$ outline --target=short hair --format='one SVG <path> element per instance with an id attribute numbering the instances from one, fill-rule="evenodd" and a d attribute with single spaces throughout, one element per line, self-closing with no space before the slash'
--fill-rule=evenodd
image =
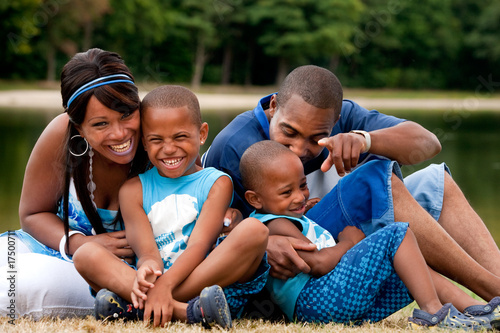
<path id="1" fill-rule="evenodd" d="M 275 141 L 269 140 L 264 140 L 253 144 L 248 148 L 245 151 L 241 158 L 239 167 L 243 186 L 246 190 L 256 190 L 261 182 L 265 171 L 273 160 L 284 154 L 292 154 L 296 156 L 293 152 L 283 145 Z"/>
<path id="2" fill-rule="evenodd" d="M 149 92 L 143 99 L 141 103 L 141 110 L 143 115 L 148 108 L 174 108 L 186 106 L 190 112 L 193 120 L 196 125 L 201 126 L 202 122 L 200 107 L 199 102 L 195 94 L 187 88 L 176 85 L 162 85 Z"/>
<path id="3" fill-rule="evenodd" d="M 309 104 L 318 108 L 327 109 L 333 109 L 336 114 L 340 114 L 342 106 L 343 94 L 342 85 L 336 76 L 330 71 L 324 68 L 313 65 L 306 65 L 298 67 L 288 74 L 280 86 L 276 101 L 279 106 L 284 106 L 293 94 L 299 95 Z"/>

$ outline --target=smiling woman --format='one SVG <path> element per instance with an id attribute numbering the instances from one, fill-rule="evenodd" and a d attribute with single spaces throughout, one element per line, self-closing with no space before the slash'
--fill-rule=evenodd
<path id="1" fill-rule="evenodd" d="M 90 314 L 93 309 L 93 299 L 90 295 L 87 283 L 79 276 L 69 258 L 79 246 L 90 241 L 102 244 L 114 254 L 129 261 L 133 260 L 134 254 L 128 246 L 120 219 L 118 203 L 118 190 L 125 180 L 143 170 L 147 159 L 139 137 L 140 133 L 139 96 L 131 73 L 118 54 L 96 49 L 92 49 L 86 52 L 77 54 L 64 66 L 61 78 L 61 93 L 65 112 L 52 120 L 41 134 L 27 163 L 19 207 L 19 213 L 22 230 L 7 233 L 0 237 L 0 248 L 3 252 L 10 241 L 15 242 L 17 277 L 16 304 L 11 310 L 6 307 L 13 301 L 4 292 L 9 289 L 0 282 L 0 314 L 18 316 L 28 315 L 37 318 L 45 316 L 57 316 L 64 317 Z M 1 271 L 8 271 L 6 256 L 1 256 Z"/>

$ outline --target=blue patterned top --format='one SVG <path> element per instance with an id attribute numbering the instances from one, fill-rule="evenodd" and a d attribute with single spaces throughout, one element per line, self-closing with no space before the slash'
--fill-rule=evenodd
<path id="1" fill-rule="evenodd" d="M 68 219 L 70 230 L 74 230 L 82 232 L 86 235 L 96 235 L 89 221 L 77 196 L 73 181 L 71 181 L 69 195 Z M 51 248 L 43 244 L 26 232 L 22 230 L 16 230 L 15 233 L 18 238 L 30 249 L 32 253 L 37 253 L 51 256 L 63 259 L 59 251 Z M 117 211 L 97 208 L 97 211 L 102 220 L 103 226 L 107 232 L 117 231 L 123 229 L 122 223 L 114 223 Z M 57 214 L 62 220 L 63 212 L 63 200 L 60 200 Z M 7 232 L 0 235 L 1 236 L 5 236 Z"/>

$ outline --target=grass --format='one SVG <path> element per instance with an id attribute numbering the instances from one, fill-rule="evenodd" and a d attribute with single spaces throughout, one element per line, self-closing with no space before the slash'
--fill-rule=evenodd
<path id="1" fill-rule="evenodd" d="M 189 325 L 182 323 L 171 323 L 165 328 L 154 328 L 149 326 L 145 326 L 142 322 L 129 322 L 125 323 L 121 321 L 111 322 L 104 322 L 98 321 L 91 317 L 80 319 L 75 318 L 67 319 L 43 319 L 39 321 L 35 321 L 23 318 L 15 320 L 13 324 L 9 323 L 8 318 L 0 318 L 0 332 L 69 332 L 73 333 L 86 332 L 94 332 L 98 333 L 103 332 L 143 333 L 168 331 L 169 333 L 192 332 L 218 332 L 225 331 L 218 328 L 214 328 L 210 331 L 203 329 L 201 325 Z M 405 331 L 410 331 L 407 327 L 407 317 L 411 315 L 412 304 L 380 322 L 371 324 L 367 323 L 360 326 L 352 327 L 344 325 L 331 323 L 324 325 L 316 324 L 272 322 L 257 319 L 253 320 L 241 319 L 233 321 L 233 327 L 230 331 L 236 333 L 265 332 L 267 333 L 286 332 L 299 332 L 303 333 L 316 332 L 344 332 L 351 333 L 384 332 L 393 333 Z"/>

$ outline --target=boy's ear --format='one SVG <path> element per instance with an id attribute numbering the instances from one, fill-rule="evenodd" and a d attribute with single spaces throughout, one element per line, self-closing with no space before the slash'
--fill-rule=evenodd
<path id="1" fill-rule="evenodd" d="M 200 144 L 203 145 L 206 141 L 208 136 L 209 128 L 208 124 L 205 122 L 201 124 L 200 131 Z"/>
<path id="2" fill-rule="evenodd" d="M 255 208 L 256 209 L 261 209 L 262 207 L 262 203 L 260 197 L 255 191 L 251 190 L 247 190 L 245 193 L 245 198 L 249 204 Z"/>
<path id="3" fill-rule="evenodd" d="M 141 139 L 143 146 L 144 150 L 147 151 L 146 146 L 145 138 L 142 136 Z"/>

